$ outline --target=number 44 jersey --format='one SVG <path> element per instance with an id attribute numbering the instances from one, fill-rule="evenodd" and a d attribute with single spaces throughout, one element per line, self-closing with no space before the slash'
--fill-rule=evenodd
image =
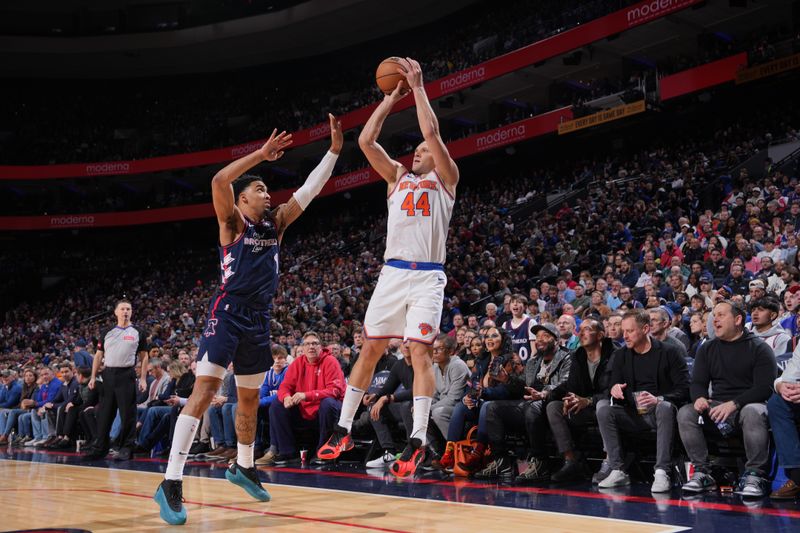
<path id="1" fill-rule="evenodd" d="M 409 172 L 400 178 L 387 198 L 388 210 L 388 222 L 386 248 L 384 260 L 397 259 L 414 262 L 445 263 L 447 236 L 456 196 L 446 186 L 435 170 L 423 175 L 416 175 Z"/>

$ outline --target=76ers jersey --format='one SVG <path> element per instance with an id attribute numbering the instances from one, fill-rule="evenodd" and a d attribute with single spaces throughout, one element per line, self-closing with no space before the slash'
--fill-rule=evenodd
<path id="1" fill-rule="evenodd" d="M 455 200 L 453 194 L 447 190 L 442 180 L 434 170 L 426 174 L 419 176 L 409 172 L 398 179 L 394 189 L 387 198 L 388 210 L 388 229 L 384 260 L 397 259 L 406 261 L 427 262 L 444 264 L 446 257 L 446 241 Z"/>
<path id="2" fill-rule="evenodd" d="M 523 362 L 529 358 L 532 350 L 532 336 L 530 332 L 532 325 L 531 318 L 526 316 L 518 327 L 514 328 L 512 324 L 512 319 L 507 320 L 502 326 L 508 333 L 511 339 L 512 347 L 514 353 L 518 354 Z"/>
<path id="3" fill-rule="evenodd" d="M 228 245 L 219 247 L 221 282 L 219 291 L 233 296 L 252 308 L 263 309 L 268 307 L 277 289 L 279 252 L 277 230 L 274 219 L 267 215 L 260 223 L 254 223 L 245 218 L 245 228 L 240 238 Z"/>

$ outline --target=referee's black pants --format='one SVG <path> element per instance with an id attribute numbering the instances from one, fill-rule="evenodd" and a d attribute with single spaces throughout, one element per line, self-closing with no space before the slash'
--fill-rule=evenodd
<path id="1" fill-rule="evenodd" d="M 136 376 L 134 367 L 120 368 L 108 367 L 103 370 L 103 394 L 97 415 L 97 437 L 95 447 L 98 451 L 108 452 L 110 444 L 110 431 L 118 408 L 121 418 L 120 448 L 134 449 L 135 443 L 136 415 Z"/>

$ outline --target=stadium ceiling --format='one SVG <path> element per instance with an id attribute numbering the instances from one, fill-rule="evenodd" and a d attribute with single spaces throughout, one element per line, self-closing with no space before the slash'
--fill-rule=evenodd
<path id="1" fill-rule="evenodd" d="M 698 57 L 698 36 L 709 35 L 724 39 L 734 35 L 739 41 L 781 25 L 791 27 L 794 0 L 766 0 L 731 3 L 719 0 L 706 2 L 696 9 L 691 8 L 624 32 L 612 38 L 601 40 L 581 49 L 580 59 L 573 65 L 574 53 L 564 54 L 464 90 L 444 106 L 435 106 L 440 119 L 452 119 L 470 123 L 484 123 L 488 121 L 492 103 L 517 101 L 521 104 L 545 105 L 548 101 L 554 84 L 614 78 L 623 76 L 623 60 L 628 60 L 652 67 L 660 61 L 681 56 Z M 415 112 L 412 108 L 390 116 L 385 123 L 384 132 L 398 134 L 415 133 L 419 131 Z M 320 150 L 311 144 L 294 150 L 293 157 L 303 156 L 304 150 L 309 150 L 309 155 Z"/>
<path id="2" fill-rule="evenodd" d="M 45 0 L 43 1 L 0 5 L 0 78 L 119 78 L 223 71 L 320 54 L 424 25 L 465 7 L 477 0 L 406 0 L 399 2 L 384 0 L 287 0 L 272 2 L 279 9 L 249 16 L 188 27 L 180 22 L 180 6 L 199 4 L 217 4 L 234 5 L 245 0 L 230 0 L 226 2 L 197 1 L 169 2 L 150 0 Z M 116 28 L 123 4 L 128 12 L 135 8 L 143 12 L 137 33 L 73 36 L 72 27 L 88 13 L 96 14 L 96 24 L 108 24 L 107 28 Z M 254 5 L 270 4 L 261 0 L 253 0 Z M 122 18 L 130 23 L 130 16 Z"/>

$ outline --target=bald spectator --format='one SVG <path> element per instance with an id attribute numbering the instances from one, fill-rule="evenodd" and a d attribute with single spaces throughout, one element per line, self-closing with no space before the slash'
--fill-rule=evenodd
<path id="1" fill-rule="evenodd" d="M 559 336 L 558 345 L 571 352 L 575 350 L 580 344 L 580 339 L 575 335 L 576 323 L 574 316 L 565 314 L 562 314 L 558 319 L 556 323 Z"/>

